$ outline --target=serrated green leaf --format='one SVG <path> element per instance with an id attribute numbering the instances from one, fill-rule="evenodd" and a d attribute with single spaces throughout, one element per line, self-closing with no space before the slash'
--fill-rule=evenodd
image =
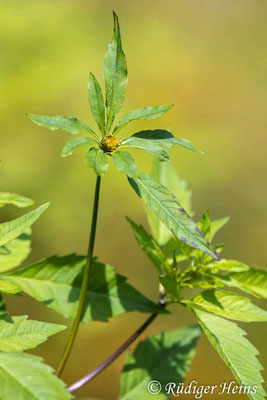
<path id="1" fill-rule="evenodd" d="M 90 73 L 88 85 L 88 94 L 89 102 L 92 114 L 99 128 L 103 135 L 105 134 L 105 109 L 104 100 L 101 88 L 99 83 L 96 77 L 93 73 Z"/>
<path id="2" fill-rule="evenodd" d="M 246 322 L 252 322 L 267 321 L 267 312 L 261 309 L 252 303 L 249 298 L 241 296 L 231 292 L 227 292 L 219 290 L 208 290 L 202 292 L 191 300 L 185 302 L 193 307 L 196 307 L 208 312 L 230 319 Z"/>
<path id="3" fill-rule="evenodd" d="M 56 311 L 67 318 L 74 318 L 76 314 L 80 295 L 80 291 L 85 263 L 85 256 L 70 255 L 62 257 L 54 256 L 39 262 L 22 270 L 6 275 L 5 278 L 18 286 L 22 291 Z M 113 267 L 95 261 L 92 266 L 87 292 L 87 298 L 85 310 L 83 317 L 83 322 L 87 322 L 93 320 L 107 321 L 110 317 L 114 317 L 125 312 L 136 311 L 147 313 L 152 312 L 164 312 L 161 308 L 144 296 L 130 285 L 126 282 L 126 278 L 116 273 Z"/>
<path id="4" fill-rule="evenodd" d="M 74 149 L 75 149 L 80 146 L 88 146 L 96 143 L 96 140 L 93 139 L 88 137 L 80 137 L 68 142 L 65 145 L 61 153 L 62 157 L 68 156 L 72 154 L 73 154 Z"/>
<path id="5" fill-rule="evenodd" d="M 226 275 L 217 275 L 221 280 L 224 284 L 230 287 L 239 289 L 247 293 L 254 295 L 255 297 L 259 297 L 267 299 L 267 271 L 263 269 L 259 269 L 251 267 L 248 270 L 240 272 L 233 272 Z"/>
<path id="6" fill-rule="evenodd" d="M 8 294 L 16 294 L 20 292 L 20 289 L 14 284 L 6 280 L 0 279 L 0 292 Z"/>
<path id="7" fill-rule="evenodd" d="M 188 283 L 183 284 L 183 287 L 186 288 L 199 288 L 204 289 L 217 288 L 221 288 L 225 286 L 219 282 L 221 281 L 212 280 L 214 281 L 202 280 L 204 281 L 199 280 L 191 283 L 186 284 Z"/>
<path id="8" fill-rule="evenodd" d="M 87 164 L 89 168 L 93 168 L 96 173 L 96 174 L 101 176 L 105 174 L 107 172 L 108 168 L 108 159 L 106 154 L 105 154 L 100 150 L 93 147 L 88 152 L 85 157 L 86 161 Z"/>
<path id="9" fill-rule="evenodd" d="M 135 162 L 130 153 L 129 153 L 125 151 L 117 151 L 114 153 L 113 151 L 112 156 L 112 157 L 116 166 L 120 172 L 124 173 L 128 176 L 133 178 L 137 178 L 140 174 L 140 172 Z"/>
<path id="10" fill-rule="evenodd" d="M 145 400 L 155 399 L 155 394 L 149 393 L 148 388 L 148 384 L 153 380 L 160 382 L 162 388 L 161 392 L 156 395 L 157 399 L 161 400 L 168 399 L 170 396 L 166 394 L 165 386 L 170 382 L 182 382 L 190 369 L 192 360 L 194 356 L 196 343 L 201 334 L 201 329 L 197 326 L 193 326 L 171 331 L 164 332 L 158 335 L 151 336 L 139 343 L 133 355 L 128 354 L 126 358 L 121 380 L 121 393 L 120 400 L 140 399 Z"/>
<path id="11" fill-rule="evenodd" d="M 0 353 L 0 396 L 1 400 L 9 400 L 13 399 L 26 400 L 67 400 L 72 398 L 71 394 L 65 389 L 65 383 L 55 376 L 52 368 L 42 363 L 42 359 L 35 356 L 23 353 Z"/>
<path id="12" fill-rule="evenodd" d="M 113 122 L 115 117 L 120 110 L 123 104 L 124 100 L 127 82 L 127 67 L 126 58 L 122 48 L 120 29 L 118 17 L 114 11 L 113 14 L 114 24 L 113 35 L 112 40 L 107 49 L 104 59 L 104 71 L 103 69 L 106 94 L 107 122 L 107 131 L 108 133 Z"/>
<path id="13" fill-rule="evenodd" d="M 138 109 L 130 111 L 125 115 L 122 118 L 118 123 L 114 129 L 113 134 L 117 133 L 116 134 L 130 122 L 134 120 L 145 120 L 154 119 L 159 117 L 163 115 L 173 107 L 173 105 L 159 105 L 161 106 L 147 107 Z"/>
<path id="14" fill-rule="evenodd" d="M 172 146 L 178 145 L 186 149 L 187 150 L 203 154 L 206 154 L 201 150 L 200 150 L 191 144 L 191 143 L 188 139 L 172 137 L 174 138 L 171 141 Z M 165 144 L 165 141 L 164 142 Z"/>
<path id="15" fill-rule="evenodd" d="M 162 267 L 169 272 L 170 266 L 163 252 L 159 246 L 141 225 L 135 224 L 130 218 L 126 217 L 127 221 L 129 222 L 134 234 L 138 244 L 143 251 L 148 257 L 152 263 L 153 263 L 160 273 L 162 272 Z"/>
<path id="16" fill-rule="evenodd" d="M 192 310 L 196 316 L 204 332 L 221 357 L 238 381 L 243 386 L 251 386 L 249 387 L 257 386 L 257 390 L 255 394 L 247 394 L 253 400 L 263 400 L 266 394 L 262 386 L 263 380 L 260 371 L 263 369 L 256 357 L 259 353 L 251 343 L 244 337 L 247 334 L 234 323 L 223 318 L 195 308 Z"/>
<path id="17" fill-rule="evenodd" d="M 59 129 L 60 129 L 71 135 L 75 135 L 75 134 L 88 132 L 96 136 L 95 132 L 88 126 L 75 117 L 55 116 L 41 115 L 31 114 L 27 114 L 30 119 L 35 123 L 40 126 L 45 127 L 53 131 Z"/>
<path id="18" fill-rule="evenodd" d="M 222 270 L 232 272 L 239 272 L 249 270 L 249 267 L 245 264 L 236 260 L 222 259 L 219 261 L 212 262 L 206 265 L 205 264 L 205 268 L 210 269 Z"/>
<path id="19" fill-rule="evenodd" d="M 157 143 L 156 141 L 152 141 L 144 140 L 139 138 L 129 137 L 120 142 L 119 148 L 123 148 L 121 149 L 128 148 L 134 148 L 142 150 L 153 156 L 154 156 L 160 161 L 169 161 L 170 159 L 169 155 L 165 148 L 163 147 L 161 143 Z"/>
<path id="20" fill-rule="evenodd" d="M 45 204 L 30 212 L 14 220 L 4 223 L 0 224 L 0 246 L 6 245 L 7 243 L 16 238 L 28 229 L 40 216 L 48 207 L 50 203 L 45 203 Z"/>
<path id="21" fill-rule="evenodd" d="M 0 207 L 11 204 L 20 208 L 22 208 L 30 206 L 34 204 L 34 201 L 26 197 L 13 193 L 4 192 L 0 192 Z"/>
<path id="22" fill-rule="evenodd" d="M 150 209 L 170 230 L 178 239 L 189 244 L 190 246 L 198 248 L 209 255 L 213 258 L 217 259 L 218 257 L 214 250 L 201 233 L 194 222 L 183 208 L 175 196 L 166 188 L 143 173 L 136 179 L 129 178 L 129 182 L 137 194 L 146 204 Z"/>
<path id="23" fill-rule="evenodd" d="M 0 254 L 0 273 L 5 272 L 14 268 L 20 265 L 28 256 L 30 252 L 31 248 L 30 249 L 31 241 L 31 230 L 29 227 L 27 230 L 15 239 L 7 243 L 5 247 L 7 252 L 4 254 Z"/>
<path id="24" fill-rule="evenodd" d="M 66 326 L 49 323 L 31 320 L 27 320 L 28 316 L 16 316 L 0 320 L 0 351 L 7 352 L 20 352 L 26 350 L 35 348 L 38 345 L 46 341 L 48 337 L 60 332 L 66 328 Z"/>
<path id="25" fill-rule="evenodd" d="M 155 160 L 153 166 L 151 177 L 156 181 L 169 188 L 170 191 L 178 198 L 181 203 L 182 207 L 191 215 L 193 215 L 191 207 L 191 191 L 188 190 L 186 181 L 181 180 L 175 168 L 171 163 L 161 162 Z M 166 245 L 166 244 L 173 236 L 169 229 L 146 207 L 148 221 L 152 235 L 156 241 L 160 246 Z M 173 257 L 173 250 L 170 256 Z M 175 246 L 178 247 L 178 244 Z"/>
<path id="26" fill-rule="evenodd" d="M 198 152 L 203 153 L 196 148 L 186 139 L 182 139 L 174 137 L 172 133 L 165 130 L 157 129 L 155 130 L 147 130 L 138 132 L 131 136 L 123 140 L 122 140 L 121 144 L 127 146 L 135 147 L 134 144 L 137 143 L 140 147 L 142 143 L 144 147 L 154 143 L 155 147 L 157 145 L 162 147 L 166 149 L 171 149 L 174 145 L 179 145 L 185 148 L 194 152 Z"/>

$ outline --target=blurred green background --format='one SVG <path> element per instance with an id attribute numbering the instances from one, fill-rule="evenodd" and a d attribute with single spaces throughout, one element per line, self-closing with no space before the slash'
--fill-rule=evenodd
<path id="1" fill-rule="evenodd" d="M 175 103 L 174 109 L 159 120 L 132 123 L 124 134 L 131 134 L 140 129 L 168 128 L 177 136 L 187 138 L 208 154 L 204 157 L 178 148 L 172 151 L 172 159 L 182 177 L 187 179 L 193 192 L 193 203 L 197 219 L 207 207 L 214 218 L 230 215 L 231 221 L 218 237 L 218 241 L 227 243 L 225 255 L 253 265 L 266 266 L 266 194 L 267 60 L 266 46 L 267 28 L 267 2 L 260 0 L 167 0 L 127 1 L 117 0 L 35 1 L 27 0 L 1 1 L 0 48 L 0 85 L 1 95 L 0 114 L 1 134 L 0 157 L 2 161 L 1 173 L 1 190 L 13 191 L 33 198 L 38 205 L 50 200 L 52 205 L 34 226 L 32 254 L 28 262 L 53 254 L 65 254 L 71 252 L 86 253 L 95 176 L 85 165 L 81 149 L 69 158 L 60 158 L 61 148 L 69 138 L 62 132 L 52 132 L 34 125 L 26 118 L 25 113 L 73 115 L 93 125 L 87 102 L 87 81 L 90 70 L 101 77 L 103 56 L 112 32 L 112 8 L 118 13 L 121 21 L 123 43 L 128 62 L 129 78 L 126 101 L 122 113 L 143 106 Z M 96 253 L 101 260 L 115 266 L 120 273 L 129 276 L 130 282 L 153 299 L 157 299 L 157 280 L 155 270 L 138 248 L 124 215 L 145 224 L 144 207 L 125 180 L 112 166 L 103 181 L 96 246 Z M 113 319 L 109 324 L 93 322 L 82 326 L 63 377 L 69 384 L 98 365 L 145 319 L 145 315 L 132 313 Z M 201 338 L 188 380 L 194 379 L 203 384 L 217 384 L 225 380 L 231 380 L 232 376 L 206 339 Z M 78 393 L 106 400 L 115 400 L 119 392 L 119 376 L 124 357 L 120 357 L 110 368 Z M 33 318 L 65 323 L 64 319 L 26 297 L 7 299 L 12 314 L 29 314 Z M 146 332 L 153 333 L 195 323 L 190 314 L 177 307 L 171 317 L 161 316 Z M 67 333 L 64 332 L 51 339 L 34 352 L 43 356 L 48 364 L 55 366 L 63 349 Z M 260 323 L 245 327 L 252 342 L 261 352 L 260 361 L 266 365 L 267 357 L 265 353 L 267 328 Z M 136 152 L 136 159 L 145 171 L 150 171 L 152 158 Z M 15 217 L 21 213 L 11 207 L 0 212 L 2 221 Z"/>

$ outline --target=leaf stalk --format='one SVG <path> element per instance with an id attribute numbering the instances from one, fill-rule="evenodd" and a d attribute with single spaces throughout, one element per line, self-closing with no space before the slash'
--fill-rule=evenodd
<path id="1" fill-rule="evenodd" d="M 121 346 L 109 357 L 102 363 L 91 372 L 80 379 L 76 382 L 71 385 L 67 388 L 69 392 L 73 392 L 79 389 L 94 378 L 99 374 L 113 362 L 133 343 L 146 329 L 155 319 L 159 314 L 157 313 L 152 313 L 148 318 Z M 162 296 L 159 300 L 159 305 L 165 308 L 165 301 Z"/>

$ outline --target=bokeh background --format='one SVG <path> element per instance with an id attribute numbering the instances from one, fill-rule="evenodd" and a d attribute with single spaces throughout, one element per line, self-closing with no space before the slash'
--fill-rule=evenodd
<path id="1" fill-rule="evenodd" d="M 90 70 L 96 73 L 101 80 L 103 55 L 112 33 L 112 8 L 119 14 L 129 71 L 129 80 L 124 112 L 143 106 L 174 103 L 175 108 L 159 120 L 132 123 L 125 134 L 146 128 L 168 128 L 177 136 L 187 138 L 207 153 L 205 157 L 177 148 L 172 151 L 172 158 L 181 176 L 187 179 L 193 192 L 193 204 L 197 219 L 207 207 L 214 218 L 230 215 L 231 221 L 218 237 L 218 242 L 226 242 L 225 255 L 253 265 L 266 266 L 266 225 L 267 219 L 266 194 L 267 62 L 266 44 L 267 30 L 267 3 L 262 0 L 167 0 L 126 1 L 120 0 L 55 0 L 51 1 L 15 0 L 9 2 L 1 0 L 0 47 L 0 88 L 1 92 L 0 115 L 1 137 L 0 147 L 1 171 L 1 190 L 13 191 L 33 198 L 38 205 L 50 200 L 52 205 L 34 226 L 32 254 L 28 263 L 49 255 L 73 252 L 86 253 L 95 176 L 83 162 L 83 148 L 71 157 L 62 159 L 60 153 L 64 143 L 70 138 L 62 132 L 52 132 L 34 125 L 26 118 L 25 113 L 73 115 L 93 125 L 87 101 L 87 81 Z M 124 216 L 127 215 L 139 222 L 145 223 L 143 204 L 129 187 L 127 181 L 111 166 L 108 174 L 103 180 L 96 246 L 96 253 L 101 260 L 113 265 L 144 293 L 156 301 L 157 295 L 157 280 L 155 270 L 138 248 Z M 98 365 L 145 319 L 145 315 L 133 313 L 113 319 L 109 324 L 93 322 L 82 326 L 63 377 L 69 384 Z M 217 384 L 225 380 L 232 380 L 232 375 L 204 337 L 198 343 L 197 353 L 188 380 L 195 379 L 203 384 Z M 125 357 L 121 357 L 107 370 L 77 394 L 105 400 L 115 400 L 119 392 L 119 376 Z M 6 299 L 12 314 L 28 314 L 33 318 L 63 323 L 67 322 L 55 313 L 25 296 Z M 194 323 L 193 317 L 180 308 L 174 306 L 172 317 L 161 316 L 146 332 L 153 333 Z M 55 366 L 65 343 L 67 331 L 52 338 L 35 352 L 44 357 L 47 363 Z M 266 339 L 267 329 L 262 323 L 245 327 L 252 342 L 261 352 L 260 361 L 266 365 Z M 150 171 L 152 159 L 137 152 L 136 157 L 144 171 Z M 16 217 L 21 212 L 9 207 L 1 211 L 1 221 Z"/>

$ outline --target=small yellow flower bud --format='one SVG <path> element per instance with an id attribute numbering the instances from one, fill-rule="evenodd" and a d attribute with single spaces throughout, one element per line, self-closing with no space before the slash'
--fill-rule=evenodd
<path id="1" fill-rule="evenodd" d="M 104 153 L 111 152 L 117 149 L 119 143 L 116 138 L 112 135 L 107 135 L 109 136 L 104 137 L 101 142 L 100 147 L 101 149 Z"/>

